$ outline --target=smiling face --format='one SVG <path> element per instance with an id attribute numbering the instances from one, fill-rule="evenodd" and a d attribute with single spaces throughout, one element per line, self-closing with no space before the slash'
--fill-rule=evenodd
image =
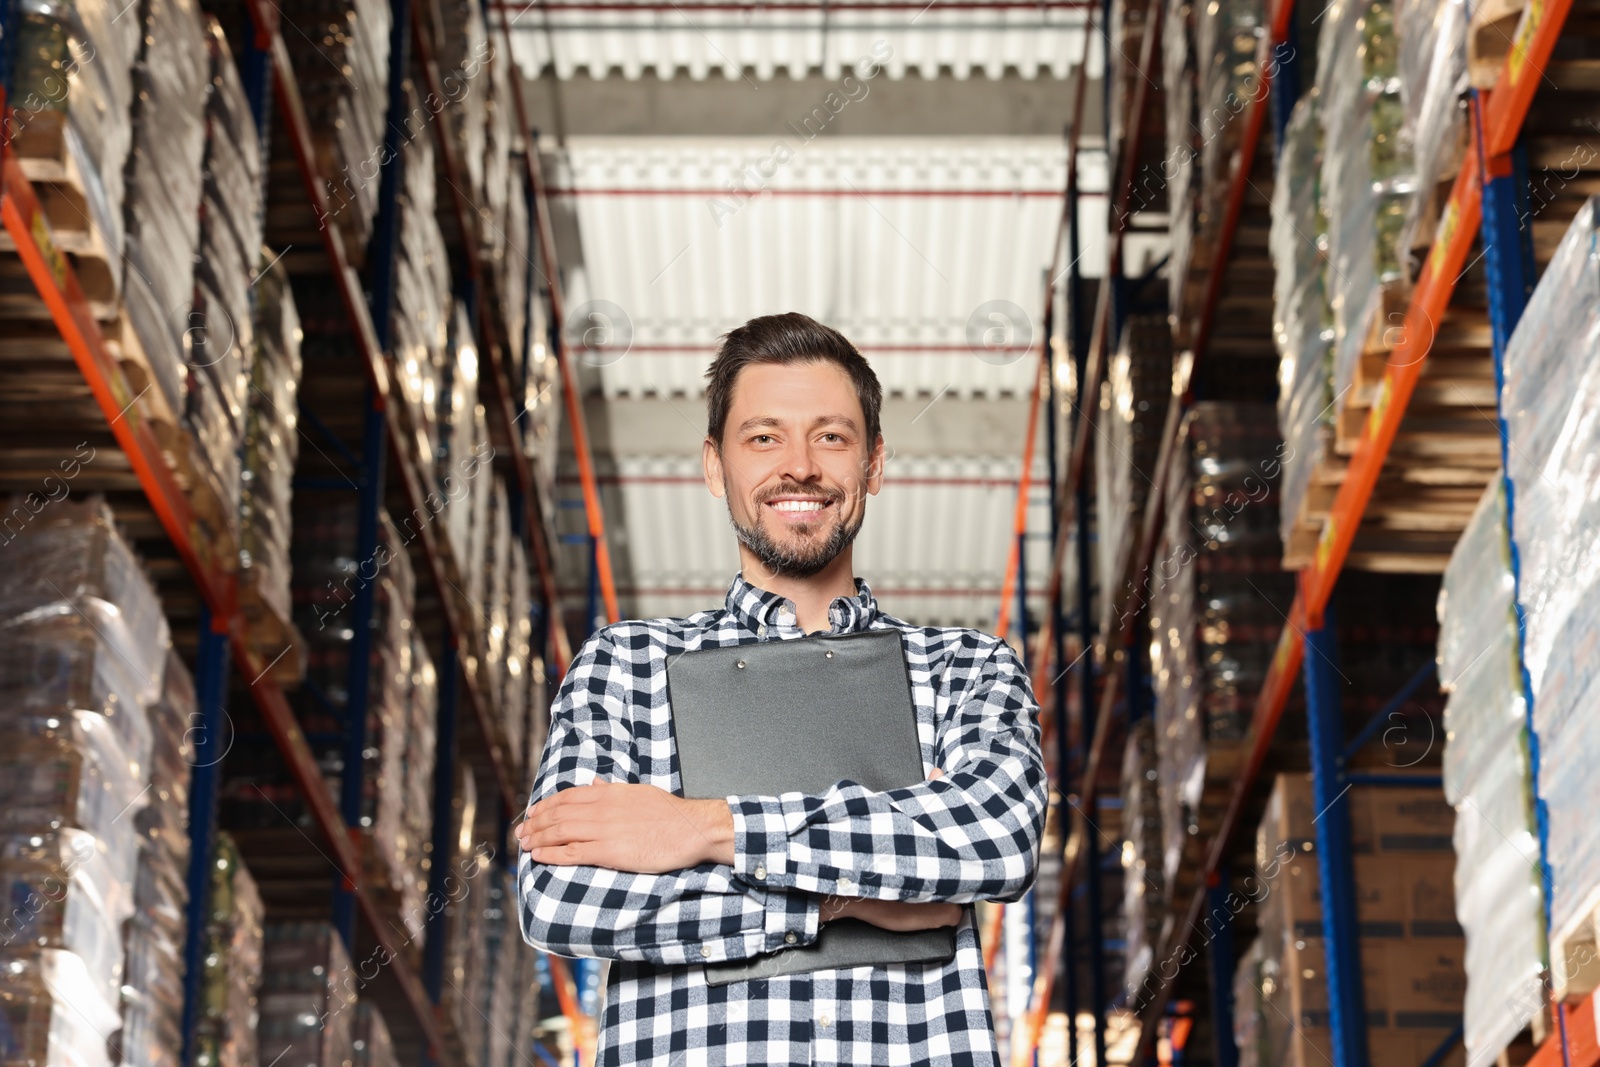
<path id="1" fill-rule="evenodd" d="M 866 442 L 862 406 L 849 375 L 840 366 L 823 360 L 788 364 L 755 363 L 740 370 L 731 396 L 720 455 L 709 436 L 702 447 L 706 481 L 713 494 L 725 498 L 740 543 L 770 575 L 806 579 L 819 573 L 846 552 L 864 520 L 866 495 L 878 493 L 882 478 L 883 441 Z"/>

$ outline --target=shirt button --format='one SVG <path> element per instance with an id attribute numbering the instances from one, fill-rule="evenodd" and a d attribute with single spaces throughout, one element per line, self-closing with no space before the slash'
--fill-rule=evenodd
<path id="1" fill-rule="evenodd" d="M 755 878 L 760 879 L 765 879 L 767 871 L 764 865 L 758 865 L 755 870 L 754 873 Z"/>
<path id="2" fill-rule="evenodd" d="M 709 945 L 702 945 L 700 949 L 701 955 L 708 958 L 711 954 L 711 950 Z"/>
<path id="3" fill-rule="evenodd" d="M 830 1015 L 825 1012 L 818 1018 L 819 1025 L 823 1028 L 829 1028 L 832 1024 L 832 1019 Z"/>
<path id="4" fill-rule="evenodd" d="M 851 893 L 854 885 L 850 878 L 846 877 L 841 877 L 838 881 L 838 885 L 841 892 L 847 895 Z"/>
<path id="5" fill-rule="evenodd" d="M 785 942 L 789 944 L 793 944 L 797 942 L 798 938 L 797 934 L 792 931 L 785 933 Z"/>

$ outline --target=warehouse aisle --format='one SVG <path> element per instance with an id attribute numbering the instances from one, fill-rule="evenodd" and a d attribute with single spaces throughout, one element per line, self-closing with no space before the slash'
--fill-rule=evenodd
<path id="1" fill-rule="evenodd" d="M 0 945 L 0 1051 L 27 1067 L 520 1067 L 629 1061 L 613 991 L 638 973 L 638 959 L 560 956 L 529 930 L 603 929 L 643 953 L 678 952 L 705 997 L 709 974 L 683 930 L 725 905 L 773 938 L 807 895 L 743 880 L 736 861 L 669 905 L 656 942 L 630 926 L 623 885 L 667 895 L 683 876 L 601 868 L 552 880 L 516 837 L 534 781 L 579 758 L 551 719 L 586 682 L 594 706 L 624 707 L 605 682 L 595 631 L 626 620 L 680 618 L 720 606 L 741 565 L 729 505 L 706 490 L 707 371 L 726 334 L 751 318 L 795 310 L 837 329 L 865 356 L 882 387 L 883 487 L 854 547 L 880 612 L 1004 642 L 950 716 L 991 710 L 976 738 L 951 739 L 926 715 L 933 755 L 1018 740 L 996 724 L 1033 700 L 1019 760 L 955 765 L 910 801 L 918 811 L 871 809 L 924 847 L 976 865 L 1032 784 L 1049 781 L 1031 886 L 1015 899 L 975 901 L 969 991 L 979 952 L 1000 1059 L 1016 1065 L 1204 1064 L 1212 1067 L 1599 1065 L 1591 715 L 1596 323 L 1596 46 L 1591 8 L 1571 0 L 74 0 L 0 7 L 0 876 L 12 902 Z M 887 1057 L 849 1012 L 867 1007 L 785 1002 L 784 1052 L 740 1050 L 752 1060 L 856 1063 Z M 772 851 L 750 879 L 860 836 L 839 812 Z M 729 1032 L 709 1009 L 676 1009 L 662 1023 L 690 1054 Z M 1010 774 L 1004 815 L 977 795 Z M 771 1008 L 771 986 L 731 1003 Z"/>

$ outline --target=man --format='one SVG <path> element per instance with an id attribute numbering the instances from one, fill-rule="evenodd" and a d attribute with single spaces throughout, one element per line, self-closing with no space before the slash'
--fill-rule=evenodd
<path id="1" fill-rule="evenodd" d="M 709 421 L 702 459 L 707 488 L 726 501 L 742 561 L 722 607 L 681 618 L 617 622 L 590 635 L 559 688 L 527 819 L 518 827 L 520 916 L 525 939 L 549 953 L 612 959 L 596 1059 L 604 1064 L 996 1064 L 997 1049 L 971 901 L 1019 901 L 1033 882 L 1047 802 L 1036 702 L 1021 663 L 1006 642 L 971 629 L 917 627 L 880 612 L 867 582 L 853 575 L 851 545 L 882 482 L 881 387 L 867 362 L 840 333 L 795 313 L 758 318 L 730 332 L 707 374 Z M 877 794 L 852 783 L 818 795 L 679 798 L 664 674 L 671 657 L 693 649 L 870 629 L 899 629 L 909 669 L 928 781 Z M 957 925 L 957 953 L 949 963 L 824 970 L 708 986 L 700 965 L 812 944 L 822 924 L 843 915 L 896 931 Z"/>

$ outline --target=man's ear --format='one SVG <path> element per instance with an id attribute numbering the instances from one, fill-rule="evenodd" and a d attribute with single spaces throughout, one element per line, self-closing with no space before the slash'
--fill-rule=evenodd
<path id="1" fill-rule="evenodd" d="M 709 435 L 703 440 L 702 458 L 705 483 L 714 497 L 721 498 L 725 495 L 725 486 L 722 462 L 715 443 Z"/>
<path id="2" fill-rule="evenodd" d="M 866 487 L 869 494 L 875 495 L 881 490 L 884 474 L 884 467 L 888 457 L 892 452 L 886 451 L 884 437 L 879 432 L 868 458 Z"/>

